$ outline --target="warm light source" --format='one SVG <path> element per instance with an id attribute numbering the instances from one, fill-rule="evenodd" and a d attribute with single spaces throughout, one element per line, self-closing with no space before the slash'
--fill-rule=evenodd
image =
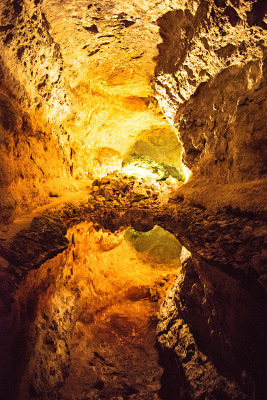
<path id="1" fill-rule="evenodd" d="M 127 161 L 122 163 L 122 170 L 125 175 L 138 178 L 151 178 L 157 180 L 164 180 L 171 176 L 179 180 L 184 181 L 184 175 L 178 171 L 175 167 L 169 166 L 165 163 L 156 161 L 144 155 L 138 154 L 130 154 Z"/>
<path id="2" fill-rule="evenodd" d="M 58 122 L 60 122 L 64 119 L 69 115 L 71 111 L 70 106 L 66 100 L 67 95 L 65 91 L 62 89 L 56 89 L 56 88 L 52 90 L 50 100 L 50 106 L 48 109 L 48 119 L 52 120 L 57 119 Z"/>
<path id="3" fill-rule="evenodd" d="M 159 178 L 158 173 L 154 173 L 150 170 L 144 167 L 140 166 L 132 165 L 133 164 L 128 164 L 122 168 L 123 173 L 127 176 L 129 176 L 139 178 L 150 178 L 157 179 Z"/>

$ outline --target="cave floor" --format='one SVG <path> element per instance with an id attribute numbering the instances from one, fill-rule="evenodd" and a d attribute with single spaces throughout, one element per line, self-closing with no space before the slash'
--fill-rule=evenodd
<path id="1" fill-rule="evenodd" d="M 229 209 L 213 213 L 196 204 L 189 203 L 181 196 L 175 194 L 176 186 L 168 182 L 152 182 L 111 175 L 95 181 L 91 187 L 79 193 L 71 194 L 66 203 L 63 199 L 55 199 L 56 203 L 51 204 L 30 215 L 23 216 L 1 232 L 0 243 L 0 255 L 8 261 L 12 270 L 19 280 L 31 269 L 39 266 L 48 259 L 67 248 L 68 242 L 65 236 L 68 229 L 74 225 L 87 220 L 94 222 L 95 226 L 99 225 L 113 232 L 124 227 L 131 226 L 138 231 L 147 231 L 157 224 L 177 236 L 183 245 L 197 256 L 215 264 L 219 268 L 231 271 L 249 281 L 251 277 L 261 286 L 265 286 L 264 272 L 266 259 L 264 244 L 264 238 L 267 232 L 265 216 L 243 212 L 238 209 Z"/>
<path id="2" fill-rule="evenodd" d="M 67 203 L 70 203 L 77 207 L 78 207 L 81 202 L 87 201 L 88 197 L 88 189 L 91 187 L 93 180 L 86 179 L 78 184 L 74 185 L 67 184 L 67 180 L 62 180 L 61 178 L 60 182 L 56 181 L 53 182 L 53 187 L 62 186 L 65 184 L 66 188 L 58 190 L 54 190 L 50 192 L 48 199 L 44 204 L 34 208 L 26 212 L 21 212 L 10 224 L 4 225 L 0 225 L 0 241 L 3 240 L 10 243 L 17 233 L 28 228 L 34 218 L 43 216 L 42 215 L 46 212 L 56 207 L 60 207 Z"/>

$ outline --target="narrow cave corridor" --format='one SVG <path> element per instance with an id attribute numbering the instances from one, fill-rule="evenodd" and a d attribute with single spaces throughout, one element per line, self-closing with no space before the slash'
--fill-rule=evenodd
<path id="1" fill-rule="evenodd" d="M 263 400 L 267 399 L 266 348 L 267 231 L 266 224 L 266 133 L 267 97 L 266 80 L 267 2 L 260 0 L 200 0 L 126 1 L 104 0 L 92 2 L 85 0 L 1 0 L 0 9 L 0 400 Z"/>

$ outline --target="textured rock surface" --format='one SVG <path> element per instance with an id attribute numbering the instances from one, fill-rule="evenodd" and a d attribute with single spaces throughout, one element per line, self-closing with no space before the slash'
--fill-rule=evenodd
<path id="1" fill-rule="evenodd" d="M 161 308 L 160 319 L 158 326 L 159 343 L 164 350 L 172 353 L 182 368 L 189 386 L 189 391 L 193 399 L 200 399 L 204 396 L 210 399 L 243 399 L 264 398 L 266 394 L 264 359 L 265 340 L 263 315 L 265 315 L 264 309 L 256 295 L 245 287 L 236 279 L 223 272 L 217 270 L 215 266 L 205 263 L 201 260 L 196 261 L 196 256 L 194 263 L 190 258 L 184 265 L 183 272 L 176 284 L 170 292 Z"/>
<path id="2" fill-rule="evenodd" d="M 112 232 L 129 225 L 137 230 L 147 231 L 157 224 L 177 235 L 193 256 L 185 265 L 182 274 L 162 307 L 158 331 L 161 348 L 161 365 L 165 368 L 161 393 L 162 399 L 265 399 L 263 361 L 264 348 L 263 327 L 266 290 L 266 160 L 266 3 L 262 0 L 191 0 L 111 2 L 32 0 L 1 0 L 0 8 L 0 201 L 2 222 L 7 223 L 16 215 L 63 196 L 66 190 L 75 190 L 88 184 L 87 178 L 97 177 L 84 202 L 65 204 L 63 200 L 54 208 L 39 214 L 24 230 L 11 226 L 0 229 L 1 297 L 1 384 L 8 397 L 14 389 L 15 375 L 24 376 L 20 388 L 23 400 L 27 396 L 76 396 L 68 391 L 75 384 L 81 389 L 78 364 L 80 358 L 83 383 L 87 368 L 92 372 L 89 391 L 86 387 L 80 397 L 96 397 L 103 388 L 106 397 L 110 396 L 103 379 L 92 373 L 116 372 L 106 361 L 110 355 L 96 350 L 89 364 L 79 345 L 79 336 L 83 338 L 83 346 L 88 347 L 91 339 L 84 332 L 84 325 L 91 325 L 90 314 L 84 314 L 75 329 L 76 303 L 81 309 L 93 306 L 79 297 L 79 283 L 73 283 L 72 266 L 77 264 L 74 242 L 68 243 L 65 234 L 74 225 L 89 218 Z M 183 144 L 185 164 L 194 172 L 189 182 L 178 189 L 172 180 L 160 183 L 133 181 L 118 173 L 101 178 L 111 170 L 119 169 L 125 154 L 137 147 L 140 136 L 146 140 L 161 130 L 168 138 L 172 129 L 163 118 L 154 99 L 153 84 L 161 108 Z M 117 318 L 115 325 L 103 325 L 99 316 L 99 328 L 92 328 L 96 336 L 113 327 L 128 330 L 128 325 Z M 135 386 L 118 389 L 115 395 L 136 398 Z M 71 343 L 75 362 L 71 365 L 67 340 L 73 330 L 78 334 Z M 137 312 L 132 320 L 142 325 L 143 341 L 148 332 Z M 152 363 L 148 368 L 156 369 L 155 356 L 150 347 Z M 80 240 L 81 249 L 87 253 L 87 242 Z M 153 311 L 140 305 L 146 317 Z M 130 379 L 137 379 L 138 367 Z M 130 311 L 126 303 L 123 316 Z M 56 288 L 63 290 L 58 299 Z M 62 310 L 57 313 L 57 302 Z M 49 304 L 50 314 L 45 313 Z"/>
<path id="3" fill-rule="evenodd" d="M 129 241 L 124 240 L 124 231 L 113 233 L 100 229 L 96 232 L 91 223 L 81 223 L 68 230 L 67 236 L 69 240 L 68 249 L 42 265 L 39 269 L 31 271 L 16 293 L 13 315 L 16 319 L 16 332 L 12 351 L 14 364 L 12 378 L 7 379 L 6 383 L 12 381 L 14 391 L 18 390 L 17 398 L 26 400 L 36 397 L 42 399 L 58 398 L 69 400 L 73 398 L 111 399 L 117 396 L 127 397 L 135 395 L 135 399 L 157 399 L 162 370 L 157 361 L 157 353 L 155 349 L 156 335 L 155 329 L 156 321 L 157 303 L 163 296 L 168 285 L 175 280 L 180 263 L 179 259 L 158 262 L 153 256 L 147 261 L 141 260 Z M 0 390 L 8 397 L 12 396 L 7 385 Z"/>
<path id="4" fill-rule="evenodd" d="M 162 351 L 161 364 L 165 369 L 165 373 L 176 381 L 177 396 L 191 396 L 198 399 L 202 396 L 223 396 L 227 398 L 264 399 L 264 332 L 266 289 L 266 226 L 259 216 L 224 213 L 211 214 L 203 209 L 189 205 L 184 201 L 162 199 L 162 191 L 168 192 L 167 182 L 156 183 L 159 187 L 152 190 L 153 196 L 147 196 L 151 188 L 147 183 L 111 175 L 95 182 L 88 201 L 79 205 L 69 204 L 57 206 L 34 219 L 28 227 L 7 241 L 2 240 L 0 248 L 2 259 L 1 299 L 2 303 L 1 325 L 5 327 L 1 348 L 2 358 L 7 360 L 5 367 L 6 371 L 16 336 L 16 328 L 10 336 L 6 334 L 13 327 L 19 311 L 14 306 L 17 286 L 20 282 L 21 299 L 18 304 L 19 308 L 26 288 L 21 281 L 26 275 L 35 276 L 34 283 L 42 293 L 50 283 L 49 261 L 36 271 L 28 272 L 67 247 L 66 230 L 84 220 L 92 220 L 96 225 L 114 233 L 123 227 L 132 226 L 137 230 L 148 231 L 156 224 L 175 234 L 192 254 L 192 261 L 186 263 L 176 285 L 162 306 L 158 331 Z M 56 257 L 61 266 L 51 263 L 57 273 L 68 274 L 74 264 L 84 265 L 80 258 L 89 256 L 92 249 L 87 247 L 87 240 L 77 230 L 77 240 L 71 238 L 70 250 Z M 60 356 L 53 356 L 50 362 L 59 366 L 59 374 L 48 378 L 50 390 L 57 391 L 56 378 L 61 387 L 69 375 L 70 362 L 64 346 Z M 36 391 L 42 390 L 45 380 L 40 374 L 43 368 L 40 363 L 45 359 L 45 349 L 40 350 L 38 342 L 31 359 L 37 370 L 37 378 L 27 375 L 25 383 L 33 382 Z M 171 383 L 162 377 L 162 399 L 169 398 Z M 68 315 L 63 319 L 65 336 L 71 327 Z M 60 275 L 57 279 L 58 285 L 64 289 L 65 279 Z M 153 300 L 158 298 L 157 290 L 152 289 L 151 293 Z M 8 375 L 3 386 L 9 388 L 6 382 L 15 382 Z M 77 350 L 75 358 L 77 363 L 82 352 Z M 106 285 L 100 276 L 99 289 L 102 294 L 101 284 Z M 72 285 L 72 294 L 76 292 L 76 280 Z M 137 189 L 146 195 L 136 197 Z M 15 351 L 15 358 L 24 357 Z M 73 297 L 69 297 L 68 306 L 72 304 Z M 104 336 L 104 326 L 98 333 Z M 169 352 L 166 366 L 166 348 Z M 169 367 L 178 362 L 179 367 Z M 39 349 L 43 355 L 37 356 Z M 73 317 L 76 312 L 73 304 Z M 46 366 L 43 373 L 48 374 Z M 97 241 L 99 247 L 102 239 Z M 64 260 L 66 253 L 69 258 Z M 87 258 L 86 265 L 90 264 Z M 39 334 L 43 335 L 41 328 Z"/>
<path id="5" fill-rule="evenodd" d="M 4 222 L 10 218 L 14 209 L 20 210 L 39 202 L 48 202 L 49 182 L 68 178 L 61 185 L 68 188 L 74 184 L 68 179 L 72 177 L 83 179 L 94 175 L 103 176 L 110 170 L 119 168 L 124 155 L 135 144 L 136 138 L 141 132 L 162 128 L 162 132 L 170 129 L 157 108 L 152 90 L 155 61 L 157 55 L 155 88 L 161 108 L 183 143 L 185 164 L 193 170 L 195 180 L 203 176 L 201 188 L 192 181 L 181 190 L 192 202 L 199 198 L 208 208 L 219 209 L 222 203 L 250 209 L 231 187 L 224 187 L 222 197 L 220 184 L 242 183 L 242 196 L 253 191 L 257 193 L 252 207 L 260 209 L 266 156 L 264 152 L 266 103 L 266 23 L 264 16 L 266 6 L 263 1 L 164 1 L 155 3 L 134 1 L 129 3 L 109 2 L 92 3 L 70 0 L 64 3 L 47 0 L 4 1 L 0 4 L 1 88 L 1 192 L 8 192 L 1 201 Z M 163 41 L 157 49 L 161 34 Z"/>
<path id="6" fill-rule="evenodd" d="M 159 46 L 159 55 L 156 70 L 156 90 L 159 103 L 164 113 L 176 131 L 184 146 L 184 161 L 193 173 L 188 183 L 178 189 L 177 198 L 184 199 L 213 211 L 223 210 L 240 216 L 240 209 L 255 214 L 266 213 L 266 6 L 265 1 L 203 1 L 195 4 L 195 9 L 183 8 L 168 12 L 158 21 L 163 42 Z M 250 263 L 247 256 L 245 236 L 251 228 L 245 227 L 237 236 L 231 229 L 228 222 L 218 221 L 222 229 L 225 222 L 229 235 L 224 236 L 220 228 L 217 236 L 213 223 L 206 220 L 205 245 L 197 229 L 180 235 L 192 253 L 192 261 L 185 266 L 184 273 L 162 308 L 159 332 L 162 348 L 182 364 L 182 373 L 176 367 L 176 376 L 184 373 L 189 383 L 189 390 L 193 398 L 266 398 L 264 379 L 262 352 L 265 347 L 265 340 L 262 336 L 262 297 L 266 295 L 261 290 L 247 286 L 241 276 L 247 267 L 254 269 L 252 258 Z M 227 238 L 241 241 L 233 259 L 228 263 L 222 255 L 223 248 L 227 248 L 227 254 L 233 254 Z M 208 264 L 211 260 L 223 273 L 219 272 Z M 263 256 L 265 245 L 262 241 L 259 246 Z M 231 373 L 239 387 L 231 383 Z M 203 248 L 196 255 L 195 250 L 202 244 Z M 206 241 L 208 235 L 213 242 L 208 245 Z M 255 336 L 260 348 L 255 350 Z M 245 321 L 249 314 L 252 322 Z M 242 309 L 242 304 L 246 304 L 246 309 Z M 194 246 L 189 245 L 193 238 Z"/>
<path id="7" fill-rule="evenodd" d="M 0 61 L 1 99 L 1 191 L 8 194 L 1 196 L 3 222 L 9 221 L 14 211 L 23 211 L 36 204 L 48 201 L 49 191 L 60 186 L 61 190 L 72 187 L 71 177 L 85 179 L 92 176 L 103 176 L 110 170 L 120 169 L 123 156 L 134 143 L 137 135 L 142 131 L 156 128 L 171 132 L 171 128 L 164 119 L 155 101 L 152 86 L 158 36 L 157 18 L 170 8 L 169 1 L 153 4 L 136 1 L 128 4 L 108 1 L 91 4 L 87 1 L 70 0 L 65 2 L 28 0 L 22 1 L 3 0 L 0 5 L 0 39 L 1 57 Z"/>
<path id="8" fill-rule="evenodd" d="M 67 148 L 62 152 L 63 141 L 65 136 L 63 131 L 61 136 L 53 130 L 50 122 L 58 111 L 58 107 L 65 107 L 64 88 L 61 76 L 62 68 L 62 61 L 58 47 L 53 41 L 49 34 L 46 19 L 34 6 L 34 2 L 2 1 L 0 7 L 0 14 L 1 58 L 0 62 L 1 78 L 1 155 L 1 206 L 4 222 L 9 219 L 15 208 L 25 212 L 27 208 L 42 202 L 48 198 L 49 188 L 44 185 L 49 181 L 59 177 L 63 178 L 69 175 Z"/>
<path id="9" fill-rule="evenodd" d="M 184 146 L 184 161 L 193 172 L 193 180 L 180 190 L 191 199 L 199 198 L 199 202 L 211 208 L 220 208 L 220 202 L 241 206 L 245 196 L 243 192 L 239 198 L 233 192 L 227 196 L 228 188 L 218 185 L 252 181 L 266 178 L 266 22 L 265 18 L 266 4 L 262 1 L 202 1 L 195 5 L 194 13 L 187 8 L 168 12 L 159 21 L 160 30 L 163 41 L 159 46 L 159 55 L 156 70 L 156 89 L 159 102 L 170 123 L 174 126 Z M 237 186 L 236 189 L 248 193 L 254 191 L 254 207 L 259 208 L 263 198 L 257 199 L 257 194 L 264 190 L 259 181 L 251 185 Z M 244 204 L 243 209 L 249 209 L 248 204 Z"/>

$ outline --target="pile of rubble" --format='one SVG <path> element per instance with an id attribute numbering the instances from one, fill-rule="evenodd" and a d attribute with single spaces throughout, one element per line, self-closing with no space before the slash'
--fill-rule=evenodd
<path id="1" fill-rule="evenodd" d="M 154 179 L 149 178 L 139 179 L 128 177 L 118 172 L 116 172 L 100 179 L 96 179 L 93 184 L 89 200 L 95 200 L 100 203 L 111 206 L 111 202 L 114 207 L 123 206 L 127 207 L 131 206 L 135 207 L 136 206 L 143 208 L 150 208 L 152 205 L 157 206 L 167 204 L 175 189 L 176 189 L 183 183 L 178 181 L 174 178 L 170 177 L 164 181 L 157 181 Z"/>

